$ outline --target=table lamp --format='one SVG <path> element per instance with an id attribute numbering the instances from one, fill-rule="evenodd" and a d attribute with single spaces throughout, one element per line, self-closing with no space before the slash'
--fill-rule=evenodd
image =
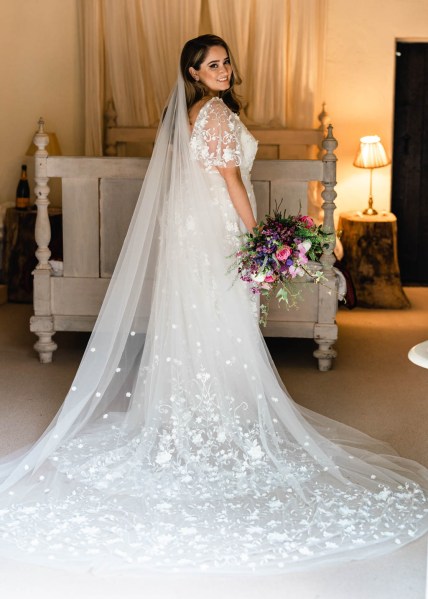
<path id="1" fill-rule="evenodd" d="M 376 215 L 377 211 L 373 208 L 372 185 L 372 177 L 373 169 L 383 167 L 389 164 L 390 161 L 382 144 L 379 136 L 375 135 L 360 137 L 360 143 L 353 165 L 360 168 L 366 168 L 370 169 L 370 187 L 368 203 L 368 207 L 363 212 L 363 214 L 370 215 Z"/>

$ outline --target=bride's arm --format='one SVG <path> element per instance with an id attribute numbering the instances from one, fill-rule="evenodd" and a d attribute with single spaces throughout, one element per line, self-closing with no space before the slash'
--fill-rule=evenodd
<path id="1" fill-rule="evenodd" d="M 224 179 L 232 202 L 239 216 L 250 233 L 253 229 L 257 224 L 250 203 L 247 192 L 241 177 L 240 168 L 238 167 L 216 167 Z"/>

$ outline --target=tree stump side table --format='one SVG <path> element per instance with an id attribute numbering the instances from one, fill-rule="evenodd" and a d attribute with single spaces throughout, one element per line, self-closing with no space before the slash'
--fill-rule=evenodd
<path id="1" fill-rule="evenodd" d="M 410 303 L 403 290 L 401 284 L 397 250 L 397 218 L 391 213 L 384 213 L 372 216 L 364 215 L 358 212 L 348 212 L 340 214 L 338 228 L 342 233 L 341 240 L 344 251 L 344 264 L 349 271 L 356 289 L 357 302 L 359 306 L 373 308 L 401 309 L 410 307 Z"/>

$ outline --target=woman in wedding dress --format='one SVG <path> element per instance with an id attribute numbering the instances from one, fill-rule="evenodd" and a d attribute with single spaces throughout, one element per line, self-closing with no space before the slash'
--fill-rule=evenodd
<path id="1" fill-rule="evenodd" d="M 243 282 L 228 273 L 230 258 L 239 245 L 239 234 L 255 226 L 255 200 L 249 176 L 258 145 L 238 117 L 239 105 L 233 86 L 240 80 L 226 43 L 211 34 L 188 41 L 183 50 L 179 75 L 160 126 L 154 152 L 126 239 L 103 306 L 73 384 L 58 415 L 37 443 L 3 459 L 0 465 L 0 553 L 7 557 L 66 568 L 151 571 L 275 572 L 381 554 L 423 535 L 428 529 L 428 471 L 421 465 L 397 456 L 390 447 L 355 430 L 296 405 L 286 391 L 273 364 L 258 326 L 258 305 Z"/>

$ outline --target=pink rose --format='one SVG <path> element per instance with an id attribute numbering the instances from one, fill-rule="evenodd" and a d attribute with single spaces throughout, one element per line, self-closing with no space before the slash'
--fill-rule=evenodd
<path id="1" fill-rule="evenodd" d="M 267 274 L 265 278 L 265 282 L 270 283 L 275 281 L 276 279 L 277 278 L 273 275 L 271 274 Z"/>
<path id="2" fill-rule="evenodd" d="M 304 215 L 302 216 L 300 216 L 299 220 L 304 223 L 305 223 L 306 227 L 307 228 L 311 228 L 315 223 L 312 217 Z"/>
<path id="3" fill-rule="evenodd" d="M 286 261 L 291 254 L 291 249 L 289 246 L 285 246 L 278 250 L 276 252 L 276 256 L 279 261 L 284 262 Z"/>

